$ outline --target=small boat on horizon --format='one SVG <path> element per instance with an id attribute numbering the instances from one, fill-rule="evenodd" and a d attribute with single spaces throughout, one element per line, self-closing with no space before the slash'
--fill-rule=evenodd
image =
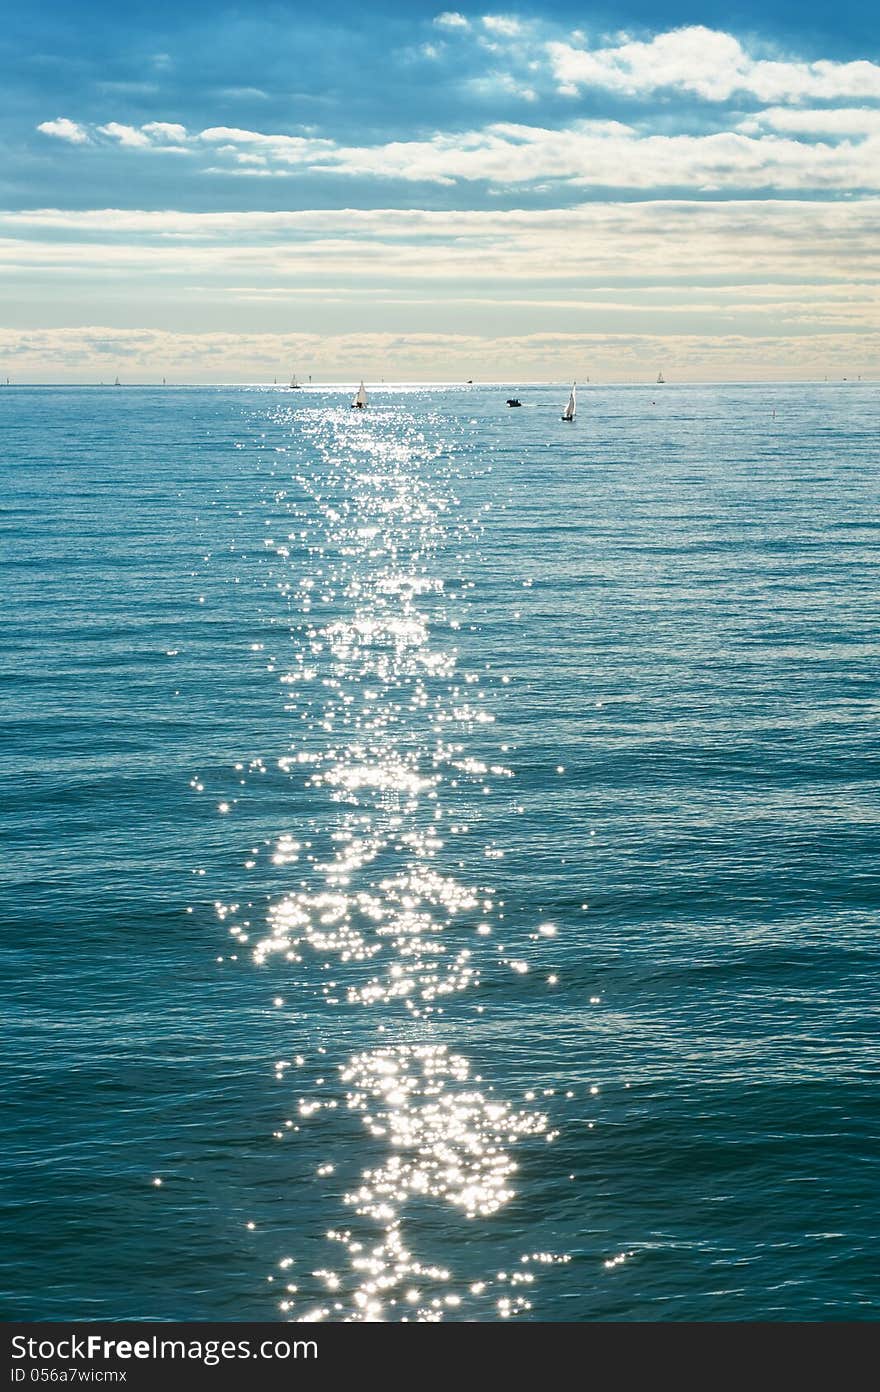
<path id="1" fill-rule="evenodd" d="M 665 384 L 665 379 L 662 370 L 658 373 L 657 384 Z"/>
<path id="2" fill-rule="evenodd" d="M 569 400 L 562 414 L 561 419 L 564 422 L 574 422 L 576 414 L 576 383 L 573 383 L 571 389 Z"/>
<path id="3" fill-rule="evenodd" d="M 368 398 L 363 379 L 361 380 L 359 388 L 351 404 L 351 409 L 365 409 L 368 404 Z"/>
<path id="4" fill-rule="evenodd" d="M 292 376 L 288 389 L 291 390 L 298 390 L 302 389 L 297 380 L 295 372 Z"/>

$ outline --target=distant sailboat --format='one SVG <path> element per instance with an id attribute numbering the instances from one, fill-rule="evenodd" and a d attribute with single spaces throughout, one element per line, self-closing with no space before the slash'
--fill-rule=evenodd
<path id="1" fill-rule="evenodd" d="M 298 383 L 297 378 L 295 372 L 291 379 L 289 386 L 289 390 L 297 390 L 301 389 L 301 385 Z"/>
<path id="2" fill-rule="evenodd" d="M 115 379 L 114 386 L 116 387 L 120 387 L 121 385 L 119 377 L 118 378 L 118 374 Z"/>
<path id="3" fill-rule="evenodd" d="M 665 379 L 662 370 L 658 373 L 657 384 L 665 384 Z"/>
<path id="4" fill-rule="evenodd" d="M 355 397 L 351 404 L 353 409 L 365 409 L 368 403 L 368 399 L 363 380 L 361 380 L 359 388 Z"/>
<path id="5" fill-rule="evenodd" d="M 576 383 L 573 382 L 568 402 L 562 414 L 561 418 L 563 422 L 573 422 L 576 415 Z"/>

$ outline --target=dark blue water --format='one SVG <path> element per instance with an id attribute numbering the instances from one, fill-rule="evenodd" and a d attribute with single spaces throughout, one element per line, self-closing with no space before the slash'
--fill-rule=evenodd
<path id="1" fill-rule="evenodd" d="M 503 389 L 376 390 L 363 416 L 338 391 L 10 389 L 0 395 L 3 467 L 3 961 L 4 985 L 3 1313 L 8 1318 L 707 1320 L 875 1318 L 879 1300 L 878 1062 L 880 651 L 876 386 L 585 388 L 574 427 L 558 421 L 567 389 L 522 389 L 523 410 L 506 411 Z"/>

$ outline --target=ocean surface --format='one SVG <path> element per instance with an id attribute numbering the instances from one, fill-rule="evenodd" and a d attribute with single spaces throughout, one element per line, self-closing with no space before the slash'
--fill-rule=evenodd
<path id="1" fill-rule="evenodd" d="M 880 1304 L 880 1004 L 880 626 L 878 386 L 852 383 L 582 388 L 576 424 L 559 421 L 569 388 L 517 386 L 523 409 L 506 409 L 510 388 L 377 387 L 364 414 L 340 388 L 4 388 L 0 394 L 2 473 L 3 826 L 3 1316 L 8 1319 L 396 1320 L 873 1320 Z"/>

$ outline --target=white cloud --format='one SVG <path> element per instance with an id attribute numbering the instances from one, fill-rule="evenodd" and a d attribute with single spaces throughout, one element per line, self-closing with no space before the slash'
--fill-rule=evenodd
<path id="1" fill-rule="evenodd" d="M 771 285 L 798 279 L 839 283 L 880 281 L 880 244 L 876 236 L 880 198 L 835 202 L 737 200 L 726 202 L 669 200 L 589 203 L 574 208 L 489 211 L 400 209 L 193 213 L 114 210 L 36 210 L 0 214 L 0 264 L 12 272 L 35 268 L 63 275 L 73 268 L 104 274 L 114 268 L 188 276 L 237 277 L 236 285 L 281 287 L 349 282 L 356 263 L 360 282 L 381 290 L 418 282 L 435 286 L 495 286 L 507 297 L 512 277 L 524 296 L 531 282 L 599 282 L 606 286 L 651 280 L 667 286 L 756 277 Z"/>
<path id="2" fill-rule="evenodd" d="M 436 16 L 433 21 L 433 24 L 438 27 L 448 29 L 470 29 L 470 22 L 461 14 L 457 12 L 446 11 Z"/>
<path id="3" fill-rule="evenodd" d="M 726 188 L 823 189 L 880 188 L 880 142 L 877 138 L 834 145 L 806 143 L 773 135 L 754 137 L 733 131 L 701 136 L 644 135 L 618 122 L 576 122 L 564 131 L 500 122 L 460 136 L 438 135 L 427 141 L 396 142 L 376 147 L 338 148 L 322 159 L 322 168 L 340 173 L 443 183 L 480 180 L 503 186 L 560 181 L 579 186 L 645 189 L 668 187 L 695 187 L 702 190 Z"/>
<path id="4" fill-rule="evenodd" d="M 89 136 L 85 128 L 78 123 L 63 117 L 40 123 L 36 128 L 45 134 L 76 144 L 83 144 L 89 142 Z"/>
<path id="5" fill-rule="evenodd" d="M 513 37 L 519 35 L 522 31 L 523 26 L 519 20 L 511 16 L 497 15 L 482 16 L 482 23 L 485 29 L 491 33 L 506 37 Z"/>
<path id="6" fill-rule="evenodd" d="M 211 172 L 241 173 L 257 163 L 240 159 L 241 153 L 260 154 L 265 172 L 280 175 L 296 171 L 444 184 L 481 181 L 500 188 L 558 185 L 628 189 L 698 189 L 851 191 L 880 188 L 880 133 L 872 119 L 864 122 L 855 137 L 847 138 L 846 122 L 835 130 L 833 112 L 828 115 L 826 133 L 835 135 L 835 144 L 799 138 L 798 119 L 778 114 L 782 108 L 771 108 L 764 125 L 760 116 L 711 134 L 655 134 L 621 122 L 592 120 L 572 121 L 563 130 L 499 121 L 462 133 L 439 132 L 427 139 L 391 141 L 384 144 L 341 146 L 329 138 L 261 132 L 235 127 L 211 127 L 191 136 L 174 123 L 152 122 L 140 129 L 112 122 L 96 128 L 128 148 L 196 152 L 211 147 Z M 509 73 L 494 72 L 472 81 L 472 90 L 487 99 L 502 92 L 534 103 L 536 91 Z M 856 129 L 852 115 L 845 120 Z"/>
<path id="7" fill-rule="evenodd" d="M 811 109 L 775 107 L 760 111 L 740 122 L 738 129 L 748 134 L 757 134 L 768 128 L 782 132 L 837 137 L 849 136 L 860 137 L 880 135 L 880 108 L 833 108 Z"/>
<path id="8" fill-rule="evenodd" d="M 307 165 L 333 156 L 336 148 L 332 140 L 318 138 L 266 133 L 231 127 L 213 127 L 204 130 L 196 137 L 198 141 L 230 150 L 239 145 L 256 148 L 282 163 L 293 165 Z"/>
<path id="9" fill-rule="evenodd" d="M 114 122 L 110 122 L 98 127 L 99 132 L 116 140 L 121 145 L 128 148 L 149 148 L 151 143 L 149 137 L 140 130 L 131 126 Z"/>
<path id="10" fill-rule="evenodd" d="M 187 138 L 186 128 L 180 124 L 156 121 L 145 124 L 141 128 L 142 132 L 151 137 L 174 144 L 183 144 Z"/>
<path id="11" fill-rule="evenodd" d="M 345 382 L 338 388 L 340 409 L 345 409 L 356 377 L 463 382 L 467 376 L 490 381 L 591 379 L 595 382 L 622 380 L 650 385 L 655 364 L 662 363 L 668 380 L 752 379 L 761 381 L 876 372 L 880 366 L 880 335 L 821 334 L 805 338 L 781 333 L 747 337 L 732 331 L 711 337 L 691 334 L 616 334 L 548 332 L 498 335 L 455 333 L 201 333 L 93 326 L 66 329 L 0 330 L 0 352 L 18 380 L 108 381 L 123 363 L 125 380 L 156 382 L 164 375 L 171 381 L 269 381 L 280 365 L 296 361 L 320 383 Z"/>
<path id="12" fill-rule="evenodd" d="M 552 70 L 562 92 L 573 94 L 585 88 L 598 87 L 631 96 L 645 96 L 667 87 L 689 92 L 709 101 L 728 101 L 734 94 L 745 93 L 770 102 L 862 97 L 880 98 L 880 65 L 867 61 L 854 62 L 771 60 L 752 57 L 733 35 L 701 26 L 690 26 L 659 34 L 648 42 L 624 41 L 616 45 L 593 49 L 555 41 L 546 44 Z"/>

